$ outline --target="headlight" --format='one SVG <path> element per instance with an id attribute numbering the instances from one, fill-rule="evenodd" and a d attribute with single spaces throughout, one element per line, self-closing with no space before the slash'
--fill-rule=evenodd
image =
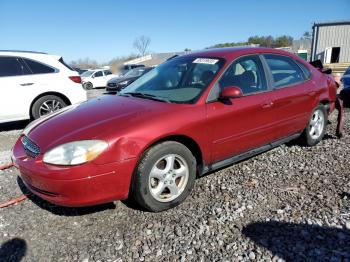
<path id="1" fill-rule="evenodd" d="M 120 85 L 127 85 L 129 81 L 125 80 L 126 81 L 123 81 L 117 84 Z"/>
<path id="2" fill-rule="evenodd" d="M 62 145 L 58 146 L 44 154 L 43 160 L 45 163 L 57 165 L 76 165 L 91 161 L 101 154 L 101 153 L 107 149 L 108 145 L 105 141 L 99 140 L 82 140 L 84 141 L 79 141 L 67 143 Z"/>

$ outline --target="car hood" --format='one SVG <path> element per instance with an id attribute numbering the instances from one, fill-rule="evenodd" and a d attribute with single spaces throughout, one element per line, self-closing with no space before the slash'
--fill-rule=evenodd
<path id="1" fill-rule="evenodd" d="M 135 79 L 135 77 L 116 77 L 111 79 L 107 82 L 110 83 L 114 83 L 116 84 L 124 81 L 131 80 Z"/>
<path id="2" fill-rule="evenodd" d="M 88 139 L 97 139 L 109 130 L 115 128 L 116 131 L 120 131 L 134 123 L 140 122 L 154 113 L 167 111 L 165 110 L 172 108 L 177 104 L 171 104 L 139 98 L 118 96 L 114 95 L 105 95 L 98 98 L 90 100 L 61 111 L 63 112 L 56 113 L 53 117 L 49 116 L 42 120 L 28 127 L 24 130 L 24 134 L 40 146 L 42 152 L 46 152 L 49 149 L 61 144 L 73 141 Z"/>

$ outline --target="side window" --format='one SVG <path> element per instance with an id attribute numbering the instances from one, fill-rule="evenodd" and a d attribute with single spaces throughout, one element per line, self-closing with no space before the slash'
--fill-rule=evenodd
<path id="1" fill-rule="evenodd" d="M 221 90 L 226 87 L 231 86 L 235 86 L 240 87 L 244 95 L 249 94 L 265 91 L 267 90 L 266 80 L 261 61 L 258 56 L 248 56 L 240 58 L 236 61 L 228 68 L 219 82 L 219 86 Z"/>
<path id="2" fill-rule="evenodd" d="M 23 58 L 23 60 L 32 72 L 34 74 L 39 74 L 54 73 L 55 71 L 56 70 L 52 68 L 43 64 L 29 59 Z"/>
<path id="3" fill-rule="evenodd" d="M 95 73 L 94 76 L 95 77 L 102 77 L 103 75 L 102 71 L 99 71 Z"/>
<path id="4" fill-rule="evenodd" d="M 276 88 L 292 85 L 304 81 L 304 75 L 302 71 L 293 61 L 293 60 L 287 57 L 278 55 L 264 55 L 266 61 L 271 71 L 274 83 L 274 87 L 278 87 Z"/>
<path id="5" fill-rule="evenodd" d="M 306 76 L 306 79 L 311 79 L 311 73 L 309 69 L 303 64 L 301 62 L 295 61 L 302 70 L 303 71 L 305 76 Z"/>
<path id="6" fill-rule="evenodd" d="M 107 70 L 105 71 L 104 72 L 104 73 L 107 77 L 107 75 L 111 75 L 113 73 L 111 71 Z"/>
<path id="7" fill-rule="evenodd" d="M 19 58 L 15 57 L 0 57 L 0 77 L 15 76 L 23 75 L 25 74 L 29 74 L 29 73 L 24 66 L 20 63 Z"/>

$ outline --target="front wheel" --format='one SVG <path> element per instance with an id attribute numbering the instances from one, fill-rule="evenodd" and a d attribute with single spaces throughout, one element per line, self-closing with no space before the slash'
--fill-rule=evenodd
<path id="1" fill-rule="evenodd" d="M 323 138 L 325 134 L 328 120 L 328 116 L 326 108 L 322 105 L 318 105 L 314 110 L 309 120 L 308 124 L 303 133 L 301 137 L 301 140 L 304 145 L 309 146 L 313 146 L 320 142 Z"/>
<path id="2" fill-rule="evenodd" d="M 142 207 L 150 211 L 155 212 L 163 211 L 176 206 L 183 202 L 190 193 L 194 184 L 196 173 L 196 159 L 188 148 L 178 142 L 168 141 L 159 144 L 149 149 L 142 158 L 135 172 L 131 190 L 131 197 Z"/>

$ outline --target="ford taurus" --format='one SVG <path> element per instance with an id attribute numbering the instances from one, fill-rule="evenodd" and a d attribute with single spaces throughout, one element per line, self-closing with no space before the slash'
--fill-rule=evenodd
<path id="1" fill-rule="evenodd" d="M 65 206 L 84 206 L 131 198 L 145 209 L 156 212 L 171 208 L 184 201 L 193 188 L 196 177 L 260 153 L 297 138 L 308 146 L 316 145 L 323 137 L 326 131 L 328 115 L 334 110 L 336 98 L 336 84 L 334 79 L 291 53 L 273 49 L 240 47 L 208 50 L 176 57 L 160 65 L 137 80 L 117 94 L 110 94 L 63 109 L 33 123 L 25 129 L 13 148 L 13 161 L 20 171 L 22 180 L 33 193 L 50 202 Z"/>

